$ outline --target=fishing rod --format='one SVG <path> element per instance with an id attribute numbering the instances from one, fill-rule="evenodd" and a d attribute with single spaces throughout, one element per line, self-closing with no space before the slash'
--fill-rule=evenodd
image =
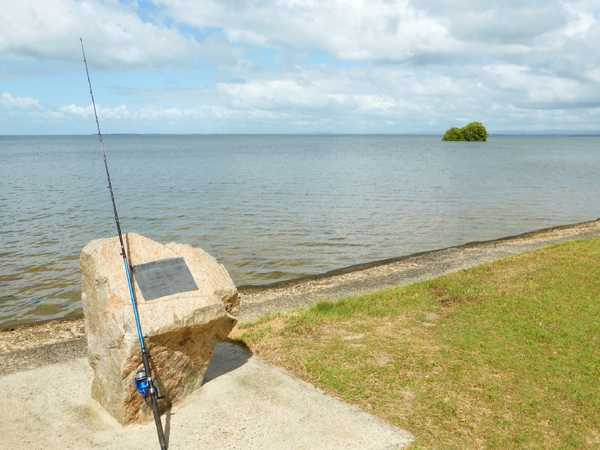
<path id="1" fill-rule="evenodd" d="M 136 298 L 132 280 L 132 267 L 125 250 L 121 227 L 117 210 L 116 203 L 111 181 L 104 142 L 99 121 L 85 52 L 82 38 L 80 38 L 83 59 L 97 130 L 97 134 L 102 154 L 113 209 L 114 219 L 118 235 L 120 246 L 120 253 L 123 259 L 125 273 L 129 290 L 131 304 L 133 311 L 143 364 L 143 369 L 138 370 L 135 377 L 135 386 L 139 393 L 146 399 L 150 396 L 150 401 L 156 427 L 161 450 L 166 450 L 167 446 L 162 425 L 158 404 L 158 390 L 153 382 L 148 348 L 146 346 L 143 332 Z"/>

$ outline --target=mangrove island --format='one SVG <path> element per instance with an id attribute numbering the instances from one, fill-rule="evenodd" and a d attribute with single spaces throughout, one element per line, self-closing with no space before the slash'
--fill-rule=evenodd
<path id="1" fill-rule="evenodd" d="M 480 122 L 472 122 L 462 128 L 458 128 L 454 127 L 447 130 L 444 134 L 442 140 L 445 141 L 487 141 L 488 134 L 486 129 L 484 125 Z"/>

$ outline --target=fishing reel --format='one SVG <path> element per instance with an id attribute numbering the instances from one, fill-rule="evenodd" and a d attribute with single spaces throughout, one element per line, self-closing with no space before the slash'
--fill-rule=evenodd
<path id="1" fill-rule="evenodd" d="M 164 397 L 160 395 L 160 391 L 153 382 L 150 377 L 148 377 L 144 369 L 140 368 L 136 373 L 134 382 L 136 387 L 136 390 L 145 398 L 156 393 L 158 399 L 163 399 Z"/>
<path id="2" fill-rule="evenodd" d="M 147 375 L 144 369 L 139 369 L 135 376 L 135 385 L 138 392 L 145 398 L 151 393 L 152 383 L 151 379 Z"/>

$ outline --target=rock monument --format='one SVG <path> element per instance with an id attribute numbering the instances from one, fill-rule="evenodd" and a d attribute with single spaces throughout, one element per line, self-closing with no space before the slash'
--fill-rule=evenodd
<path id="1" fill-rule="evenodd" d="M 216 340 L 225 338 L 236 323 L 235 316 L 240 308 L 237 290 L 226 269 L 211 256 L 200 249 L 175 243 L 161 244 L 138 234 L 128 233 L 125 237 L 127 252 L 134 271 L 134 287 L 147 344 L 150 352 L 154 378 L 163 397 L 159 406 L 164 410 L 201 386 Z M 152 417 L 151 409 L 136 391 L 134 384 L 135 372 L 143 366 L 117 237 L 91 241 L 81 251 L 82 297 L 88 345 L 88 358 L 93 371 L 92 396 L 122 424 L 145 421 Z M 169 274 L 153 271 L 151 266 L 171 261 L 184 266 L 187 279 L 183 289 L 170 288 Z M 143 274 L 146 279 L 140 286 Z"/>

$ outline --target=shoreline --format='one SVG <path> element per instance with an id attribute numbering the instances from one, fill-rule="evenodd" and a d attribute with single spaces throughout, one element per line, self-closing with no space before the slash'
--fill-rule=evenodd
<path id="1" fill-rule="evenodd" d="M 241 298 L 240 323 L 250 322 L 265 315 L 309 305 L 319 301 L 328 300 L 335 301 L 346 297 L 361 295 L 390 287 L 404 285 L 437 277 L 449 273 L 551 245 L 573 240 L 600 237 L 600 218 L 595 220 L 540 229 L 490 240 L 469 242 L 465 244 L 348 266 L 320 274 L 258 286 L 238 286 Z M 85 329 L 82 318 L 67 320 L 56 320 L 0 330 L 0 375 L 34 368 L 86 355 Z"/>
<path id="2" fill-rule="evenodd" d="M 416 252 L 404 255 L 372 261 L 364 263 L 359 263 L 335 269 L 317 274 L 303 276 L 296 278 L 257 285 L 242 285 L 238 286 L 238 290 L 248 292 L 257 292 L 295 285 L 310 281 L 313 281 L 359 271 L 403 261 L 413 258 L 447 250 L 474 247 L 491 244 L 520 239 L 525 239 L 533 237 L 538 237 L 543 234 L 551 232 L 558 232 L 571 229 L 579 229 L 586 226 L 592 226 L 596 224 L 600 224 L 600 218 L 580 222 L 541 228 L 489 240 L 471 241 L 463 244 L 435 249 Z"/>

